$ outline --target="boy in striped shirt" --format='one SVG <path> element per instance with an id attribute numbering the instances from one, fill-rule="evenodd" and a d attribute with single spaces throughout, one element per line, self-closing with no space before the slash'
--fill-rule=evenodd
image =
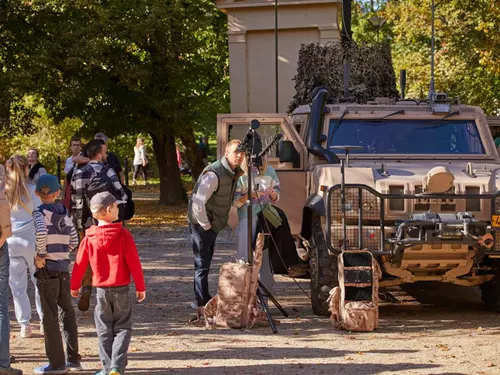
<path id="1" fill-rule="evenodd" d="M 37 374 L 66 374 L 68 370 L 73 371 L 81 371 L 80 358 L 78 351 L 78 334 L 75 313 L 70 292 L 69 253 L 78 247 L 78 235 L 73 223 L 67 212 L 66 208 L 60 201 L 56 201 L 60 192 L 60 184 L 55 176 L 47 174 L 40 177 L 36 185 L 36 194 L 40 197 L 42 204 L 33 212 L 36 234 L 36 250 L 37 254 L 35 259 L 37 284 L 41 299 L 46 353 L 50 362 L 33 370 Z M 59 308 L 60 308 L 66 347 L 66 356 L 63 346 L 63 340 L 59 326 Z"/>

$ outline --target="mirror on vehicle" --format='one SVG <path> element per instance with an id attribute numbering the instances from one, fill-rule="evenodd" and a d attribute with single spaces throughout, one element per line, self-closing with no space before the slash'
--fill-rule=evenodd
<path id="1" fill-rule="evenodd" d="M 281 163 L 285 163 L 290 162 L 294 164 L 294 167 L 296 164 L 300 164 L 300 156 L 298 152 L 296 150 L 294 146 L 292 141 L 286 140 L 282 141 L 280 141 L 279 146 L 279 159 Z"/>

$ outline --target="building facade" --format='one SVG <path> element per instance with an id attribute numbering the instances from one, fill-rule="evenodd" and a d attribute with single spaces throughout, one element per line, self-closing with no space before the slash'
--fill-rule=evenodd
<path id="1" fill-rule="evenodd" d="M 231 113 L 257 112 L 264 113 L 285 112 L 295 93 L 293 79 L 297 71 L 298 52 L 302 44 L 315 43 L 323 44 L 339 41 L 340 35 L 338 24 L 340 2 L 336 0 L 279 0 L 276 8 L 275 0 L 217 0 L 217 7 L 228 15 L 228 32 L 229 46 Z M 275 39 L 276 13 L 277 15 L 278 47 L 276 56 Z M 276 89 L 276 60 L 278 64 L 278 77 Z M 276 91 L 279 97 L 276 102 Z"/>

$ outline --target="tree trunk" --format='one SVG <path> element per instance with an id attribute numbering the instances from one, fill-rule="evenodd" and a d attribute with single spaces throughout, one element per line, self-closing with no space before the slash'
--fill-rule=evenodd
<path id="1" fill-rule="evenodd" d="M 185 154 L 187 162 L 191 169 L 192 176 L 194 181 L 196 181 L 204 168 L 201 155 L 201 151 L 197 145 L 194 135 L 193 130 L 190 128 L 181 134 L 180 138 L 182 142 L 186 149 Z"/>
<path id="2" fill-rule="evenodd" d="M 182 201 L 186 201 L 186 195 L 182 186 L 179 168 L 177 163 L 175 137 L 169 132 L 163 132 L 159 133 L 150 133 L 153 143 L 153 147 L 158 166 L 160 181 L 160 204 L 174 204 Z"/>

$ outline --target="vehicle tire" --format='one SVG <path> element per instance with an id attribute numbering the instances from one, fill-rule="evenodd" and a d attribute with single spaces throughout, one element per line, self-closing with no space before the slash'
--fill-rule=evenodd
<path id="1" fill-rule="evenodd" d="M 323 233 L 320 220 L 314 220 L 312 224 L 312 232 L 310 241 L 311 251 L 309 263 L 311 279 L 311 292 L 312 308 L 315 315 L 329 316 L 327 300 L 329 296 L 329 292 L 333 287 L 338 286 L 338 267 L 337 256 L 330 255 L 327 246 Z"/>
<path id="2" fill-rule="evenodd" d="M 496 273 L 498 274 L 491 280 L 481 285 L 480 286 L 482 295 L 481 297 L 483 302 L 488 309 L 495 312 L 500 312 L 500 273 Z"/>

